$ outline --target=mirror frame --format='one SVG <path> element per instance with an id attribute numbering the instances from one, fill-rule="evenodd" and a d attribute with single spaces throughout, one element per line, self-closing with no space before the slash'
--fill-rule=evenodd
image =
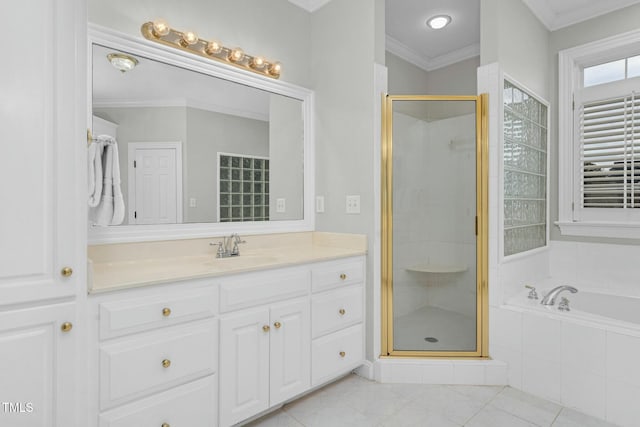
<path id="1" fill-rule="evenodd" d="M 262 234 L 313 231 L 315 226 L 314 202 L 315 198 L 314 171 L 314 92 L 306 88 L 255 74 L 220 62 L 214 61 L 146 40 L 141 36 L 135 37 L 90 23 L 88 27 L 88 63 L 87 84 L 88 103 L 87 128 L 92 129 L 92 98 L 93 76 L 92 46 L 97 44 L 119 50 L 190 70 L 292 98 L 302 101 L 304 125 L 303 219 L 299 220 L 292 220 L 253 222 L 165 224 L 151 225 L 123 225 L 108 227 L 93 227 L 88 224 L 88 244 L 94 244 L 215 237 L 233 233 L 246 234 Z"/>

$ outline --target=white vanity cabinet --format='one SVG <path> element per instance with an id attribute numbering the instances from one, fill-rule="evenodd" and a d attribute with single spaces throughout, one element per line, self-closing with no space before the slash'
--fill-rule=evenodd
<path id="1" fill-rule="evenodd" d="M 94 346 L 91 366 L 97 386 L 93 388 L 92 400 L 96 407 L 89 424 L 104 427 L 152 427 L 190 425 L 216 426 L 218 418 L 217 409 L 218 335 L 217 302 L 217 289 L 210 281 L 204 280 L 123 291 L 91 297 L 92 328 L 91 333 Z"/>
<path id="2" fill-rule="evenodd" d="M 237 307 L 256 306 L 251 308 L 220 315 L 220 389 L 225 391 L 220 395 L 220 425 L 227 426 L 239 422 L 287 400 L 309 389 L 310 385 L 310 305 L 308 296 L 310 288 L 310 275 L 307 267 L 294 268 L 247 274 L 229 278 L 220 282 L 221 313 Z"/>
<path id="3" fill-rule="evenodd" d="M 304 266 L 241 275 L 220 280 L 220 426 L 229 426 L 250 418 L 344 374 L 361 365 L 364 359 L 363 311 L 364 257 L 352 257 L 344 259 L 309 264 Z"/>

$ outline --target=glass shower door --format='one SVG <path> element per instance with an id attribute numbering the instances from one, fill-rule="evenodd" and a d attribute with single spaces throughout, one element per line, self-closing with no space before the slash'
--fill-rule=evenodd
<path id="1" fill-rule="evenodd" d="M 486 169 L 483 112 L 484 96 L 389 96 L 385 100 L 384 116 L 385 130 L 383 148 L 383 339 L 383 355 L 398 356 L 486 356 L 486 266 L 485 251 Z"/>

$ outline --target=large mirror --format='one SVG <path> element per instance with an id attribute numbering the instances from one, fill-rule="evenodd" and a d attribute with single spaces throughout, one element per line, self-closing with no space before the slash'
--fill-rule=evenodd
<path id="1" fill-rule="evenodd" d="M 90 242 L 124 241 L 209 235 L 228 231 L 245 232 L 298 231 L 312 229 L 310 202 L 314 198 L 310 187 L 311 117 L 311 91 L 249 73 L 142 40 L 127 37 L 95 27 L 91 29 L 91 104 L 90 125 L 94 137 L 117 146 L 121 192 L 124 211 L 120 225 L 101 222 L 95 208 L 89 210 Z M 116 68 L 109 57 L 131 56 L 135 67 L 125 71 Z"/>

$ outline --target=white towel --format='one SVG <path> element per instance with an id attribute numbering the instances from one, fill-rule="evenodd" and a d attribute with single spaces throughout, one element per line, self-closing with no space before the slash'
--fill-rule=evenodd
<path id="1" fill-rule="evenodd" d="M 102 193 L 100 202 L 96 208 L 91 211 L 94 224 L 100 226 L 117 225 L 123 222 L 124 214 L 124 203 L 120 185 L 120 173 L 117 143 L 114 138 L 106 135 L 100 135 L 98 141 L 104 141 L 104 151 L 102 155 L 102 169 L 103 173 L 102 182 Z"/>
<path id="2" fill-rule="evenodd" d="M 89 145 L 88 154 L 88 205 L 91 207 L 95 207 L 100 203 L 103 188 L 102 183 L 103 176 L 102 165 L 102 156 L 104 145 L 102 141 L 94 141 Z"/>

